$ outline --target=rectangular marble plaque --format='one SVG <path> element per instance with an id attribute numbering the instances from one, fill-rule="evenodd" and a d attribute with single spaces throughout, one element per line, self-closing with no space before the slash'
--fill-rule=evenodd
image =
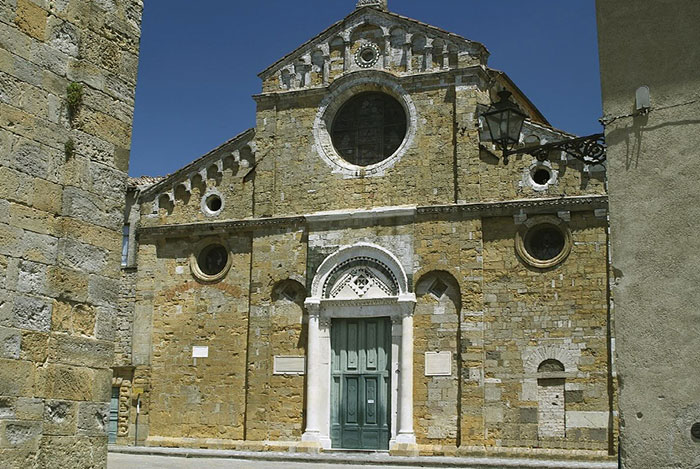
<path id="1" fill-rule="evenodd" d="M 446 351 L 444 352 L 425 352 L 425 376 L 449 376 L 452 374 L 451 365 L 451 351 Z"/>
<path id="2" fill-rule="evenodd" d="M 192 349 L 192 357 L 195 358 L 207 358 L 208 356 L 208 346 L 193 346 Z"/>
<path id="3" fill-rule="evenodd" d="M 304 374 L 305 370 L 305 356 L 274 356 L 274 367 L 273 374 Z"/>

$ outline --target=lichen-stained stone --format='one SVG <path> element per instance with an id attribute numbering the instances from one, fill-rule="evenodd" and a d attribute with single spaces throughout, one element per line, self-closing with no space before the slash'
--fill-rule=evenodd
<path id="1" fill-rule="evenodd" d="M 78 404 L 78 417 L 77 424 L 79 434 L 91 436 L 105 436 L 107 433 L 107 427 L 109 416 L 109 403 L 103 403 L 83 402 Z"/>
<path id="2" fill-rule="evenodd" d="M 22 331 L 21 340 L 20 358 L 24 360 L 28 360 L 36 362 L 45 362 L 48 353 L 49 335 L 48 333 L 28 331 Z"/>
<path id="3" fill-rule="evenodd" d="M 51 321 L 52 305 L 49 300 L 37 297 L 15 295 L 12 309 L 14 318 L 14 326 L 21 329 L 48 332 L 51 327 Z"/>
<path id="4" fill-rule="evenodd" d="M 48 13 L 35 3 L 29 0 L 17 0 L 17 8 L 15 20 L 18 27 L 27 34 L 40 41 L 44 41 Z"/>
<path id="5" fill-rule="evenodd" d="M 34 366 L 31 362 L 8 359 L 0 359 L 0 395 L 5 396 L 24 396 L 31 395 L 34 384 L 34 379 L 35 371 Z"/>
<path id="6" fill-rule="evenodd" d="M 48 400 L 43 406 L 43 426 L 45 435 L 74 435 L 76 431 L 78 411 L 78 403 L 72 401 L 58 400 Z"/>
<path id="7" fill-rule="evenodd" d="M 5 358 L 11 358 L 15 359 L 19 358 L 21 337 L 19 331 L 16 329 L 12 329 L 0 327 L 0 357 Z"/>

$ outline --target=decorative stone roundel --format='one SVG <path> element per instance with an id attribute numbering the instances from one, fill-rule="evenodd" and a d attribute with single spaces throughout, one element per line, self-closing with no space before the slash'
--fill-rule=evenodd
<path id="1" fill-rule="evenodd" d="M 527 220 L 523 227 L 516 235 L 516 252 L 525 263 L 537 268 L 548 268 L 556 265 L 564 261 L 571 251 L 572 243 L 570 231 L 559 218 L 552 216 L 540 216 Z"/>
<path id="2" fill-rule="evenodd" d="M 369 68 L 375 65 L 378 61 L 381 53 L 379 48 L 376 44 L 372 43 L 365 43 L 356 51 L 355 56 L 355 63 L 362 68 Z"/>

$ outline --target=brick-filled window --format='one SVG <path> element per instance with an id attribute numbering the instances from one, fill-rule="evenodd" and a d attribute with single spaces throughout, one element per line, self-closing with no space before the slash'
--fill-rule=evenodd
<path id="1" fill-rule="evenodd" d="M 557 360 L 549 359 L 542 362 L 538 368 L 538 436 L 541 438 L 563 438 L 566 436 L 565 422 L 565 382 L 564 373 L 565 369 L 563 364 Z"/>

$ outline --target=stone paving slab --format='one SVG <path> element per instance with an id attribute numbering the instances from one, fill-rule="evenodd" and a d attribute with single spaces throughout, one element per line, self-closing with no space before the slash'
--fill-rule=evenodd
<path id="1" fill-rule="evenodd" d="M 150 447 L 109 446 L 110 455 L 139 455 L 143 457 L 156 456 L 176 458 L 200 458 L 276 462 L 312 464 L 320 469 L 324 465 L 343 465 L 348 469 L 353 466 L 408 467 L 485 469 L 489 468 L 508 469 L 618 469 L 617 461 L 583 461 L 488 457 L 411 457 L 391 456 L 384 452 L 328 452 L 319 454 L 263 452 L 251 452 L 223 450 Z M 110 465 L 109 469 L 122 469 L 119 467 Z M 198 464 L 190 467 L 203 467 Z"/>

